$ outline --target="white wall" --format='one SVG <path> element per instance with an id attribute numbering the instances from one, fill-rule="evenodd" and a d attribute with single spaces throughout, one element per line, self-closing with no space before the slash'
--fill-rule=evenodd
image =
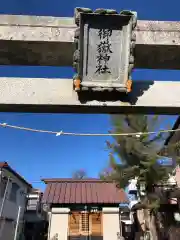
<path id="1" fill-rule="evenodd" d="M 118 239 L 117 234 L 120 233 L 119 218 L 119 208 L 114 207 L 111 207 L 107 208 L 103 208 L 103 240 L 116 240 Z"/>
<path id="2" fill-rule="evenodd" d="M 55 240 L 53 239 L 60 240 L 67 240 L 68 234 L 68 217 L 70 209 L 68 208 L 52 208 L 50 215 L 49 222 L 49 233 L 48 240 Z"/>

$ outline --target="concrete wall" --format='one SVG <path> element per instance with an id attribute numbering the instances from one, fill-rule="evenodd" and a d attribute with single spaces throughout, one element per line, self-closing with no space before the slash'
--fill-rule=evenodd
<path id="1" fill-rule="evenodd" d="M 117 240 L 118 238 L 118 234 L 120 234 L 119 214 L 119 208 L 112 207 L 110 208 L 103 208 L 103 240 Z"/>
<path id="2" fill-rule="evenodd" d="M 28 186 L 23 182 L 19 180 L 19 179 L 6 169 L 3 169 L 4 175 L 11 178 L 15 182 L 20 186 L 20 188 L 17 192 L 17 201 L 15 202 L 13 202 L 8 199 L 11 191 L 12 183 L 10 182 L 8 186 L 8 191 L 7 198 L 4 204 L 2 216 L 13 220 L 13 222 L 11 222 L 7 221 L 2 224 L 4 226 L 0 228 L 0 239 L 6 239 L 10 240 L 14 238 L 15 229 L 16 225 L 16 222 L 18 214 L 19 207 L 21 207 L 20 214 L 20 222 L 22 222 L 24 216 L 24 212 L 26 204 L 26 197 L 28 190 Z M 0 196 L 0 208 L 2 203 L 2 198 Z M 21 232 L 21 229 L 19 229 L 19 232 Z M 7 235 L 8 233 L 8 238 L 6 237 Z M 21 193 L 24 192 L 24 194 Z M 1 171 L 0 174 L 2 173 Z"/>
<path id="3" fill-rule="evenodd" d="M 48 240 L 67 240 L 68 232 L 68 217 L 70 209 L 68 208 L 52 208 L 50 215 L 49 222 L 49 229 Z"/>

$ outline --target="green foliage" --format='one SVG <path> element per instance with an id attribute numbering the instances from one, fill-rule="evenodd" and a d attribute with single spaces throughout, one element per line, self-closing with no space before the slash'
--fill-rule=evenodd
<path id="1" fill-rule="evenodd" d="M 158 164 L 157 160 L 161 158 L 160 154 L 160 150 L 162 149 L 164 141 L 167 137 L 167 133 L 160 133 L 148 135 L 146 134 L 140 134 L 145 132 L 158 131 L 159 128 L 162 121 L 158 116 L 134 115 L 113 115 L 112 118 L 113 133 L 140 133 L 129 136 L 114 136 L 112 142 L 107 142 L 107 145 L 110 151 L 110 165 L 112 169 L 111 173 L 109 173 L 108 178 L 114 180 L 120 188 L 125 188 L 129 185 L 129 180 L 134 179 L 136 176 L 138 181 L 137 184 L 139 189 L 142 182 L 145 184 L 146 197 L 143 199 L 147 205 L 155 209 L 159 202 L 157 198 L 152 197 L 153 190 L 155 184 L 168 180 L 168 175 L 173 169 L 169 167 L 164 167 Z M 175 146 L 171 146 L 171 153 L 173 148 Z M 176 148 L 180 147 L 176 143 Z M 167 156 L 168 154 L 168 148 L 167 151 Z"/>

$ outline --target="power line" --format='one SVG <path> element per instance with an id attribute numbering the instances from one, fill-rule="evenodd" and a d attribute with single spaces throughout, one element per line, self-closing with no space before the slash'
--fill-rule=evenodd
<path id="1" fill-rule="evenodd" d="M 180 129 L 176 129 L 174 130 L 170 129 L 164 130 L 154 131 L 146 132 L 142 132 L 124 133 L 85 133 L 69 132 L 57 131 L 45 130 L 30 128 L 25 127 L 21 126 L 12 125 L 5 123 L 0 123 L 0 126 L 3 127 L 12 128 L 14 129 L 27 131 L 32 132 L 44 133 L 51 134 L 58 136 L 64 135 L 69 136 L 134 136 L 138 137 L 142 135 L 148 135 L 161 133 L 165 133 L 176 132 L 180 131 Z"/>

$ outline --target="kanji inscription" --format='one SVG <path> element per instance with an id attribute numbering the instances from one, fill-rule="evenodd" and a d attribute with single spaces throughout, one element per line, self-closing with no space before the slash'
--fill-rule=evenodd
<path id="1" fill-rule="evenodd" d="M 118 14 L 112 15 L 108 15 L 89 13 L 91 14 L 82 13 L 80 16 L 80 24 L 79 22 L 80 30 L 79 37 L 77 38 L 79 55 L 79 61 L 76 67 L 78 76 L 80 80 L 80 85 L 82 90 L 91 90 L 95 91 L 116 90 L 123 92 L 127 92 L 127 82 L 129 78 L 129 61 L 131 52 L 130 49 L 132 27 L 130 14 L 127 16 Z"/>
<path id="2" fill-rule="evenodd" d="M 110 60 L 111 54 L 112 53 L 113 53 L 112 49 L 112 45 L 110 41 L 110 37 L 112 36 L 112 30 L 108 29 L 100 29 L 98 32 L 98 37 L 100 38 L 100 42 L 97 44 L 97 48 L 96 65 L 96 72 L 94 73 L 102 74 L 107 73 L 111 73 L 110 69 L 108 65 L 108 61 Z"/>

